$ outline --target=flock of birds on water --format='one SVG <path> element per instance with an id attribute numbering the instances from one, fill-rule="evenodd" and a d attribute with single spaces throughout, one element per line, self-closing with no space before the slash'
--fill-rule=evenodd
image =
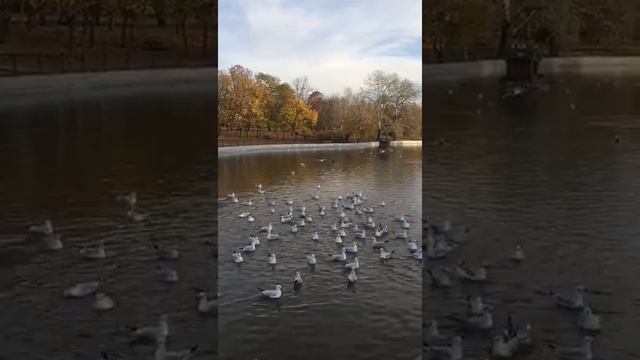
<path id="1" fill-rule="evenodd" d="M 447 319 L 455 322 L 462 331 L 472 335 L 491 336 L 491 357 L 506 359 L 515 357 L 522 353 L 529 353 L 535 345 L 532 337 L 533 324 L 528 323 L 521 327 L 517 326 L 512 318 L 511 313 L 507 313 L 507 327 L 498 331 L 493 318 L 494 307 L 480 296 L 466 295 L 466 317 L 448 316 Z M 602 330 L 600 316 L 595 314 L 585 300 L 586 288 L 582 286 L 577 286 L 568 294 L 563 294 L 553 291 L 539 291 L 540 295 L 550 296 L 559 311 L 576 312 L 575 328 L 584 334 L 582 343 L 564 347 L 548 344 L 552 348 L 556 359 L 577 360 L 593 360 L 592 344 L 595 335 Z M 432 263 L 450 256 L 457 248 L 465 243 L 469 235 L 469 228 L 452 229 L 448 220 L 441 226 L 429 223 L 425 219 L 425 250 L 427 257 L 426 261 Z M 483 284 L 489 280 L 488 271 L 489 264 L 485 262 L 475 268 L 469 267 L 461 260 L 454 269 L 434 265 L 425 269 L 434 290 L 451 288 L 454 284 L 452 279 L 457 278 L 462 284 L 469 283 Z M 463 338 L 459 335 L 446 336 L 441 333 L 436 319 L 430 319 L 423 334 L 424 351 L 431 359 L 454 360 L 464 360 Z M 521 244 L 516 244 L 515 248 L 509 256 L 509 260 L 516 264 L 526 261 L 525 253 Z"/>
<path id="2" fill-rule="evenodd" d="M 157 324 L 145 326 L 126 326 L 130 336 L 130 345 L 155 343 L 154 360 L 185 360 L 191 358 L 200 346 L 194 345 L 188 349 L 178 350 L 167 350 L 167 340 L 170 334 L 168 314 L 160 314 Z M 115 300 L 104 291 L 102 279 L 93 281 L 78 283 L 62 291 L 64 298 L 72 299 L 84 298 L 94 296 L 93 309 L 98 312 L 107 312 L 116 306 Z M 64 247 L 60 234 L 55 232 L 51 221 L 46 219 L 43 224 L 30 226 L 28 230 L 27 241 L 49 251 L 62 251 Z M 201 315 L 217 315 L 217 308 L 216 299 L 210 299 L 205 290 L 194 287 L 193 289 L 198 292 L 196 309 Z M 125 203 L 129 206 L 126 214 L 130 221 L 140 222 L 145 220 L 146 215 L 136 209 L 138 201 L 136 191 L 126 195 L 118 195 L 117 200 Z M 109 254 L 104 240 L 100 240 L 96 247 L 85 247 L 79 251 L 79 255 L 87 260 L 96 261 L 107 258 Z M 177 261 L 180 257 L 179 249 L 172 247 L 159 247 L 156 243 L 153 247 L 158 261 L 164 264 Z M 169 283 L 174 283 L 178 281 L 178 273 L 165 265 L 156 266 L 160 280 Z M 111 354 L 102 349 L 99 360 L 124 360 L 119 354 Z"/>
<path id="3" fill-rule="evenodd" d="M 274 222 L 279 223 L 291 234 L 303 232 L 307 225 L 329 221 L 332 235 L 331 239 L 322 239 L 317 230 L 308 235 L 310 244 L 329 240 L 336 244 L 337 249 L 335 253 L 316 256 L 314 252 L 308 252 L 303 260 L 312 272 L 319 261 L 336 263 L 345 269 L 347 286 L 352 287 L 358 280 L 358 271 L 361 265 L 357 254 L 362 248 L 370 246 L 379 253 L 380 260 L 385 261 L 395 257 L 396 251 L 387 249 L 391 237 L 405 241 L 410 257 L 422 262 L 422 247 L 409 237 L 408 231 L 412 226 L 402 214 L 395 217 L 397 231 L 391 229 L 391 236 L 388 225 L 383 225 L 374 218 L 376 210 L 374 205 L 367 206 L 367 196 L 361 192 L 353 192 L 344 196 L 340 195 L 330 200 L 330 207 L 320 205 L 320 193 L 321 185 L 317 185 L 315 194 L 310 195 L 309 200 L 316 202 L 318 216 L 314 219 L 303 203 L 294 209 L 294 199 L 285 200 L 286 213 L 278 215 L 276 209 L 277 203 L 273 200 L 263 198 L 269 213 L 275 220 L 255 229 L 256 231 L 248 235 L 248 244 L 240 246 L 230 254 L 232 261 L 240 266 L 245 260 L 244 255 L 254 253 L 262 243 L 259 234 L 266 233 L 262 241 L 270 242 L 280 239 L 281 235 L 275 232 Z M 282 284 L 277 283 L 270 289 L 258 288 L 259 295 L 271 299 L 280 299 L 284 294 Z M 294 291 L 300 290 L 304 283 L 302 276 L 298 270 L 292 276 L 292 284 Z M 272 267 L 278 266 L 277 253 L 268 251 L 265 262 Z M 256 220 L 249 210 L 236 215 L 252 224 Z M 239 204 L 240 200 L 235 192 L 227 195 L 228 203 Z M 266 191 L 260 183 L 255 186 L 257 195 L 263 195 Z M 249 208 L 258 204 L 252 198 L 242 203 Z M 386 205 L 385 200 L 377 204 L 383 209 Z M 299 165 L 305 167 L 304 162 Z M 326 159 L 317 159 L 321 162 Z"/>

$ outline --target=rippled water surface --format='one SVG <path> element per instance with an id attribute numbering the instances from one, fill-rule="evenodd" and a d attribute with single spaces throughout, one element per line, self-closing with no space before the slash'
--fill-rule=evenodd
<path id="1" fill-rule="evenodd" d="M 101 346 L 115 358 L 148 359 L 153 357 L 154 346 L 143 345 L 129 348 L 126 325 L 156 325 L 159 313 L 167 313 L 172 334 L 167 347 L 176 350 L 199 343 L 198 358 L 215 359 L 217 324 L 215 317 L 204 317 L 197 313 L 194 286 L 216 291 L 216 266 L 210 247 L 203 244 L 215 236 L 215 148 L 213 116 L 216 110 L 209 93 L 195 92 L 170 95 L 115 97 L 37 106 L 0 109 L 0 279 L 0 357 L 8 359 L 98 359 Z M 71 300 L 62 298 L 63 290 L 78 282 L 90 281 L 104 278 L 102 290 L 114 298 L 116 305 L 113 310 L 99 314 L 92 310 L 92 298 Z M 50 217 L 64 244 L 64 250 L 52 253 L 43 252 L 22 242 L 27 226 Z M 161 282 L 154 269 L 158 265 L 152 243 L 177 246 L 182 254 L 179 261 L 167 265 L 177 270 L 180 282 L 169 285 Z M 142 223 L 130 223 L 125 216 L 126 210 L 115 202 L 115 195 L 137 190 L 140 210 L 148 216 Z M 101 239 L 106 240 L 108 259 L 86 261 L 79 254 L 81 247 L 94 245 Z"/>
<path id="2" fill-rule="evenodd" d="M 327 254 L 338 252 L 329 224 L 335 223 L 338 210 L 332 208 L 330 199 L 356 191 L 368 196 L 365 206 L 375 206 L 374 219 L 389 226 L 390 232 L 397 232 L 401 226 L 393 219 L 403 213 L 412 226 L 408 233 L 410 239 L 421 240 L 421 148 L 395 148 L 391 154 L 378 155 L 375 149 L 339 151 L 296 152 L 227 157 L 219 159 L 219 194 L 237 193 L 240 202 L 233 204 L 227 199 L 219 199 L 219 249 L 221 256 L 219 267 L 219 351 L 221 359 L 253 360 L 292 359 L 412 359 L 419 354 L 421 347 L 421 264 L 410 256 L 406 242 L 389 235 L 388 249 L 396 249 L 395 258 L 383 263 L 370 245 L 372 234 L 369 230 L 367 241 L 358 241 L 360 266 L 357 285 L 348 289 L 346 279 L 348 274 L 340 263 L 329 262 Z M 255 253 L 245 255 L 240 267 L 232 261 L 231 252 L 248 243 L 249 234 L 272 221 L 275 232 L 282 234 L 279 240 L 267 241 L 264 233 L 260 234 L 261 243 Z M 305 205 L 313 221 L 294 235 L 288 231 L 289 227 L 280 223 L 280 214 L 287 213 L 287 199 L 293 200 L 294 214 L 299 215 L 298 207 Z M 279 281 L 283 286 L 283 297 L 277 300 L 262 299 L 256 287 L 273 288 Z M 305 282 L 297 294 L 293 288 L 293 278 L 298 270 Z M 318 264 L 311 270 L 304 261 L 307 252 L 315 253 Z M 278 263 L 273 270 L 265 261 L 269 250 L 276 253 Z M 256 219 L 254 224 L 236 216 L 249 210 Z M 359 223 L 365 223 L 367 218 L 346 210 L 347 215 Z M 276 201 L 276 214 L 268 214 L 267 199 Z M 319 217 L 318 204 L 327 206 L 327 216 Z M 311 239 L 312 231 L 318 231 L 321 239 L 316 245 Z M 254 186 L 261 183 L 266 192 L 263 196 L 256 193 Z M 320 183 L 319 200 L 310 199 Z M 348 229 L 347 243 L 357 241 Z M 250 198 L 256 204 L 251 206 L 243 205 Z M 384 199 L 386 207 L 378 206 Z"/>
<path id="3" fill-rule="evenodd" d="M 425 287 L 423 305 L 425 320 L 437 319 L 444 334 L 459 333 L 465 338 L 465 353 L 471 358 L 484 359 L 490 349 L 490 336 L 485 333 L 463 333 L 449 315 L 464 316 L 464 295 L 477 294 L 486 297 L 494 306 L 494 317 L 499 329 L 506 327 L 507 312 L 512 312 L 516 323 L 532 322 L 536 347 L 522 359 L 551 359 L 554 355 L 548 344 L 577 344 L 583 335 L 576 324 L 578 314 L 556 308 L 551 298 L 535 291 L 540 289 L 566 291 L 572 286 L 581 284 L 599 293 L 587 293 L 586 302 L 602 317 L 603 331 L 595 337 L 593 348 L 596 359 L 637 359 L 640 355 L 637 331 L 640 327 L 640 284 L 637 277 L 640 266 L 640 229 L 639 225 L 640 185 L 640 79 L 604 77 L 560 78 L 534 95 L 523 99 L 501 100 L 497 80 L 452 84 L 431 84 L 425 87 L 425 97 L 427 141 L 445 137 L 447 145 L 428 147 L 424 168 L 425 216 L 435 224 L 449 218 L 453 226 L 464 225 L 470 227 L 469 242 L 457 250 L 447 260 L 427 261 L 426 268 L 441 265 L 453 267 L 460 258 L 473 267 L 486 260 L 489 264 L 489 284 L 471 285 L 458 282 L 446 291 Z M 507 261 L 517 243 L 522 243 L 528 259 L 518 266 Z M 620 134 L 620 143 L 614 143 L 614 134 Z"/>

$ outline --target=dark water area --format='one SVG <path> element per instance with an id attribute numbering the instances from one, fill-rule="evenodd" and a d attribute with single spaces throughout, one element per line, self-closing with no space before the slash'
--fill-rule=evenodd
<path id="1" fill-rule="evenodd" d="M 469 240 L 443 260 L 425 259 L 425 269 L 444 265 L 453 269 L 459 259 L 473 267 L 487 261 L 489 281 L 484 285 L 456 281 L 450 289 L 433 289 L 425 277 L 423 296 L 424 321 L 437 320 L 442 334 L 463 336 L 466 358 L 481 359 L 490 358 L 491 336 L 506 328 L 507 313 L 512 312 L 516 324 L 532 323 L 534 347 L 518 359 L 553 359 L 554 353 L 549 344 L 578 345 L 585 334 L 577 326 L 578 312 L 560 309 L 544 291 L 552 290 L 567 294 L 577 284 L 592 290 L 585 293 L 585 301 L 602 320 L 602 331 L 594 336 L 593 349 L 594 359 L 638 359 L 640 355 L 637 331 L 640 327 L 640 284 L 636 277 L 640 267 L 640 180 L 640 77 L 581 76 L 555 78 L 538 92 L 522 98 L 502 99 L 497 79 L 459 82 L 424 83 L 425 124 L 426 156 L 423 169 L 424 215 L 431 223 L 441 224 L 448 218 L 454 228 L 462 225 L 470 228 Z M 493 305 L 494 330 L 486 332 L 465 333 L 450 316 L 464 317 L 467 294 L 480 295 Z M 519 242 L 528 258 L 520 265 L 508 260 Z M 441 137 L 447 141 L 438 147 L 432 143 Z"/>
<path id="2" fill-rule="evenodd" d="M 0 301 L 0 359 L 98 359 L 103 348 L 112 358 L 139 359 L 154 357 L 154 344 L 129 347 L 130 334 L 126 326 L 157 325 L 159 314 L 168 314 L 171 332 L 167 346 L 170 350 L 199 345 L 196 358 L 216 358 L 217 319 L 198 314 L 195 286 L 216 293 L 217 265 L 212 249 L 205 241 L 216 240 L 215 175 L 215 118 L 214 89 L 188 93 L 99 97 L 37 105 L 0 108 Z M 77 283 L 97 280 L 103 278 L 100 290 L 115 299 L 115 309 L 99 314 L 92 309 L 93 298 L 63 299 L 63 290 Z M 61 251 L 47 252 L 23 242 L 28 225 L 41 223 L 49 218 L 65 244 Z M 181 259 L 164 265 L 178 271 L 179 281 L 173 284 L 164 284 L 155 270 L 160 263 L 152 246 L 154 244 L 178 247 Z M 138 208 L 147 218 L 141 222 L 132 222 L 126 216 L 126 207 L 116 202 L 116 196 L 134 190 L 138 193 Z M 80 255 L 81 248 L 96 246 L 101 239 L 105 241 L 107 259 L 87 260 Z"/>
<path id="3" fill-rule="evenodd" d="M 232 156 L 219 159 L 219 256 L 219 358 L 244 360 L 295 359 L 413 359 L 420 354 L 422 281 L 422 263 L 412 257 L 405 240 L 396 239 L 396 233 L 402 230 L 395 217 L 403 214 L 411 225 L 407 237 L 420 243 L 422 148 L 397 148 L 384 155 L 378 155 L 376 149 L 286 152 Z M 337 254 L 341 247 L 335 243 L 336 234 L 329 226 L 337 222 L 336 216 L 340 210 L 331 207 L 331 199 L 361 191 L 368 198 L 363 206 L 375 208 L 371 217 L 389 227 L 387 251 L 395 250 L 394 258 L 383 262 L 379 257 L 379 251 L 372 248 L 373 232 L 367 228 L 367 240 L 357 240 L 350 229 L 346 229 L 345 246 L 357 241 L 360 266 L 355 287 L 347 288 L 347 273 L 343 263 L 329 261 L 328 254 Z M 288 224 L 280 224 L 280 216 L 287 212 L 289 199 L 293 200 L 294 215 L 299 216 L 299 207 L 305 204 L 307 214 L 313 219 L 293 235 Z M 232 252 L 247 244 L 251 233 L 257 234 L 261 242 L 254 253 L 244 254 L 244 262 L 238 265 L 232 261 Z M 283 294 L 279 300 L 263 299 L 257 287 L 273 289 L 278 282 L 282 284 Z M 281 237 L 277 240 L 267 241 L 265 234 L 256 231 L 270 222 Z M 361 227 L 368 217 L 345 209 L 346 215 Z M 305 282 L 297 292 L 293 287 L 293 279 L 297 270 Z M 312 269 L 305 262 L 306 253 L 314 253 L 318 264 Z M 269 252 L 274 252 L 278 262 L 274 269 L 265 260 Z M 249 211 L 256 220 L 251 223 L 237 215 Z M 224 196 L 234 191 L 240 201 L 234 204 Z M 274 200 L 276 212 L 270 215 L 266 200 Z M 261 183 L 265 193 L 259 195 L 254 187 Z M 326 206 L 326 216 L 319 216 L 319 206 Z M 315 230 L 321 239 L 316 243 L 311 238 Z M 317 191 L 319 200 L 311 199 Z M 251 199 L 253 204 L 249 206 L 243 204 Z"/>

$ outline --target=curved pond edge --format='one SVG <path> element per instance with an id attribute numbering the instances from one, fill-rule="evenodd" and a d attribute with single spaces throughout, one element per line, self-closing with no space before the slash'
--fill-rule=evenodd
<path id="1" fill-rule="evenodd" d="M 346 150 L 370 148 L 376 147 L 380 144 L 377 142 L 365 142 L 363 143 L 323 143 L 301 144 L 280 144 L 258 145 L 238 146 L 218 147 L 218 157 L 238 156 L 241 155 L 261 153 L 288 152 L 316 151 L 319 150 Z M 422 147 L 422 141 L 418 140 L 399 140 L 390 142 L 392 147 Z"/>
<path id="2" fill-rule="evenodd" d="M 640 75 L 640 56 L 617 57 L 605 56 L 587 56 L 585 57 L 570 57 L 544 58 L 540 65 L 540 72 L 545 75 L 561 75 L 565 74 L 586 75 Z M 432 81 L 440 81 L 501 76 L 506 75 L 506 63 L 502 60 L 484 60 L 478 61 L 436 64 L 423 64 L 423 82 Z"/>
<path id="3" fill-rule="evenodd" d="M 30 105 L 40 103 L 65 100 L 81 100 L 85 98 L 108 96 L 128 96 L 142 94 L 161 94 L 201 91 L 211 92 L 214 102 L 217 85 L 217 67 L 203 68 L 157 69 L 55 74 L 41 75 L 30 75 L 11 77 L 0 77 L 0 106 L 21 105 Z"/>

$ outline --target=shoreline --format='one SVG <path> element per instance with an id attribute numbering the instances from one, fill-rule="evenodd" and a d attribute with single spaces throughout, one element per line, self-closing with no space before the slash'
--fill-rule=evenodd
<path id="1" fill-rule="evenodd" d="M 581 56 L 577 57 L 565 57 L 543 58 L 540 64 L 540 73 L 549 76 L 570 74 L 575 75 L 602 75 L 607 74 L 619 76 L 624 75 L 640 75 L 640 56 Z M 423 82 L 432 81 L 445 81 L 502 76 L 506 75 L 506 63 L 500 59 L 486 60 L 460 62 L 423 64 Z"/>
<path id="2" fill-rule="evenodd" d="M 358 149 L 373 148 L 378 146 L 379 142 L 365 142 L 361 143 L 335 143 L 281 144 L 256 145 L 234 146 L 218 147 L 218 158 L 223 157 L 235 156 L 249 154 L 265 153 L 284 152 L 298 152 L 307 151 L 330 150 L 337 151 Z M 422 140 L 399 140 L 397 141 L 392 141 L 390 145 L 393 147 L 422 147 Z"/>
<path id="3" fill-rule="evenodd" d="M 216 91 L 217 68 L 213 67 L 205 68 L 188 68 L 133 70 L 73 73 L 42 75 L 27 75 L 11 77 L 0 77 L 0 106 L 28 105 L 72 99 L 76 100 L 93 97 L 130 95 L 137 94 L 171 93 L 197 91 L 212 91 L 212 98 Z"/>

